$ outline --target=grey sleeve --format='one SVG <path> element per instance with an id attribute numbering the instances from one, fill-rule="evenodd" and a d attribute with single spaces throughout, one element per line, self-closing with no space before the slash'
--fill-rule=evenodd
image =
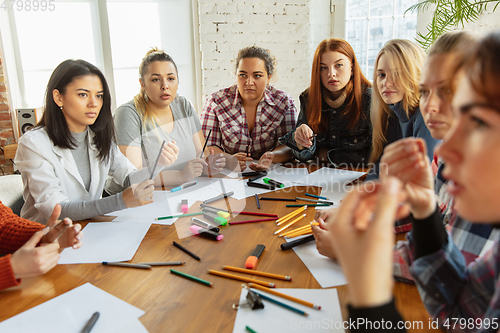
<path id="1" fill-rule="evenodd" d="M 141 135 L 140 127 L 142 123 L 140 117 L 132 103 L 127 103 L 122 105 L 115 111 L 114 120 L 114 124 L 116 129 L 117 141 L 117 145 L 133 146 L 140 147 Z"/>
<path id="2" fill-rule="evenodd" d="M 189 119 L 190 124 L 192 129 L 192 133 L 193 135 L 199 132 L 202 128 L 199 117 L 194 107 L 190 101 L 186 98 L 182 98 L 182 102 L 181 104 L 183 108 L 183 112 Z"/>
<path id="3" fill-rule="evenodd" d="M 75 221 L 78 221 L 105 214 L 115 211 L 120 210 L 127 208 L 124 201 L 122 197 L 122 192 L 117 194 L 103 198 L 89 201 L 71 202 L 62 203 L 61 205 L 62 207 L 61 216 L 68 217 Z"/>

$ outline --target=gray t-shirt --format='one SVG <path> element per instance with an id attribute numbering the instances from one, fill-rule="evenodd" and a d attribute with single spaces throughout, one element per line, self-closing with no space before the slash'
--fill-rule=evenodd
<path id="1" fill-rule="evenodd" d="M 153 163 L 156 159 L 163 140 L 170 141 L 175 141 L 179 149 L 179 154 L 177 160 L 171 165 L 162 170 L 182 170 L 187 162 L 197 157 L 196 150 L 193 140 L 193 135 L 201 130 L 201 124 L 195 109 L 189 100 L 182 96 L 177 95 L 170 105 L 172 110 L 174 121 L 174 126 L 172 131 L 168 133 L 156 124 L 146 123 L 146 128 L 144 129 L 140 116 L 136 108 L 133 100 L 121 105 L 116 111 L 114 117 L 114 122 L 117 134 L 118 145 L 132 146 L 141 148 L 142 162 L 143 166 Z M 119 185 L 108 179 L 106 187 L 107 192 L 111 194 L 124 190 Z"/>

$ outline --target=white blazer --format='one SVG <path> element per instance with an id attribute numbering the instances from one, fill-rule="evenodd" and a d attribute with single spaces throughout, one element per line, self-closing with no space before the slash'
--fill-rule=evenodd
<path id="1" fill-rule="evenodd" d="M 123 184 L 128 174 L 136 170 L 135 166 L 120 152 L 116 144 L 112 144 L 109 162 L 104 163 L 99 160 L 97 147 L 93 143 L 94 133 L 89 129 L 88 141 L 91 178 L 89 192 L 85 187 L 70 149 L 63 149 L 55 146 L 44 128 L 40 128 L 28 132 L 21 136 L 14 161 L 21 173 L 24 186 L 23 196 L 25 201 L 21 211 L 21 217 L 34 221 L 45 224 L 52 213 L 53 209 L 57 203 L 74 202 L 100 199 L 108 174 L 112 176 L 118 184 Z"/>

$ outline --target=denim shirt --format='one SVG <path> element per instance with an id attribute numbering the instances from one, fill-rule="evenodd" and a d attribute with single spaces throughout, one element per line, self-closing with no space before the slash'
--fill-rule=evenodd
<path id="1" fill-rule="evenodd" d="M 323 101 L 322 106 L 322 121 L 328 123 L 328 128 L 327 132 L 319 133 L 315 136 L 311 147 L 299 150 L 294 139 L 296 128 L 279 139 L 280 143 L 291 147 L 293 155 L 301 161 L 307 161 L 314 158 L 318 153 L 321 148 L 329 149 L 327 156 L 331 164 L 336 167 L 342 164 L 348 164 L 352 167 L 359 167 L 368 162 L 371 150 L 372 140 L 372 130 L 370 116 L 371 90 L 367 88 L 363 94 L 362 103 L 362 110 L 363 112 L 357 125 L 353 130 L 349 129 L 347 118 L 341 117 L 345 107 L 345 103 L 338 108 L 333 108 Z M 308 125 L 306 113 L 307 107 L 308 89 L 300 95 L 300 111 L 297 123 L 297 128 L 303 124 Z"/>

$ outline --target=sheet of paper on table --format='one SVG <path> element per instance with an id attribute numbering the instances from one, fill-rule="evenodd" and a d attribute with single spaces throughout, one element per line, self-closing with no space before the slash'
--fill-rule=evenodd
<path id="1" fill-rule="evenodd" d="M 264 309 L 252 310 L 248 307 L 238 307 L 233 333 L 242 333 L 247 332 L 244 327 L 248 326 L 257 332 L 262 333 L 317 332 L 344 332 L 342 321 L 343 321 L 340 306 L 336 289 L 283 289 L 279 288 L 274 290 L 321 306 L 321 310 L 317 310 L 259 290 L 256 291 L 288 305 L 306 312 L 310 315 L 306 317 L 277 305 L 263 299 Z M 239 301 L 241 303 L 246 301 L 247 290 L 242 289 Z"/>
<path id="2" fill-rule="evenodd" d="M 79 333 L 94 313 L 98 311 L 100 315 L 91 333 L 128 332 L 148 332 L 138 318 L 142 316 L 145 312 L 94 286 L 90 282 L 74 289 L 0 323 L 0 332 L 33 333 L 52 333 L 56 332 Z"/>
<path id="3" fill-rule="evenodd" d="M 99 222 L 97 223 L 88 223 L 83 230 L 84 234 L 83 245 L 78 249 L 66 248 L 62 252 L 58 262 L 60 264 L 98 263 L 105 261 L 111 262 L 116 261 L 127 261 L 133 258 L 138 248 L 150 227 L 152 223 L 141 223 L 125 222 L 121 223 L 109 222 Z"/>
<path id="4" fill-rule="evenodd" d="M 337 262 L 320 254 L 317 249 L 314 241 L 294 247 L 293 249 L 298 256 L 308 269 L 322 288 L 328 288 L 346 284 L 347 282 L 340 266 Z M 285 240 L 288 242 L 295 240 L 305 236 Z"/>
<path id="5" fill-rule="evenodd" d="M 161 217 L 182 214 L 180 204 L 183 199 L 187 199 L 189 207 L 197 201 L 202 201 L 217 196 L 221 192 L 214 191 L 209 185 L 217 181 L 217 178 L 197 177 L 198 184 L 176 192 L 164 191 L 154 191 L 154 202 L 150 204 L 114 212 L 106 214 L 112 216 L 117 216 L 112 222 L 147 222 L 156 224 L 171 225 L 178 219 L 174 218 L 163 220 L 155 220 L 156 218 Z"/>

